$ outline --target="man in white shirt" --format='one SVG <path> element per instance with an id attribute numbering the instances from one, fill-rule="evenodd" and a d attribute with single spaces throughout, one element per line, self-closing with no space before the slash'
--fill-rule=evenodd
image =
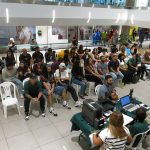
<path id="1" fill-rule="evenodd" d="M 76 103 L 75 102 L 75 107 L 77 107 L 81 105 L 82 104 L 78 99 L 78 98 L 77 94 L 75 90 L 70 84 L 70 79 L 68 71 L 66 69 L 66 65 L 63 63 L 62 62 L 59 66 L 59 69 L 57 69 L 54 75 L 57 83 L 59 86 L 63 86 L 65 87 L 67 92 L 71 92 L 70 93 L 73 99 Z M 69 107 L 66 101 L 64 101 L 63 104 L 64 107 Z"/>

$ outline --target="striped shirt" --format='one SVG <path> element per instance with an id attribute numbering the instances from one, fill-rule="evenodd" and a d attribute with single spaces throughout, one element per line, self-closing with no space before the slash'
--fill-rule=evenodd
<path id="1" fill-rule="evenodd" d="M 122 138 L 120 139 L 121 138 L 116 138 L 112 136 L 109 129 L 107 128 L 105 129 L 104 130 L 100 132 L 99 136 L 102 140 L 104 143 L 106 150 L 124 150 L 126 142 L 127 142 L 127 137 Z M 130 133 L 128 129 L 129 128 L 124 127 L 124 128 L 126 132 L 128 137 L 130 134 Z"/>

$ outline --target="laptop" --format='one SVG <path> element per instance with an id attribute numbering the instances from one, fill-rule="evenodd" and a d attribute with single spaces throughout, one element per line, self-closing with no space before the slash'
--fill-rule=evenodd
<path id="1" fill-rule="evenodd" d="M 122 108 L 130 112 L 132 112 L 139 108 L 140 106 L 136 104 L 131 103 L 131 100 L 129 95 L 125 96 L 121 98 L 120 99 L 121 104 Z"/>

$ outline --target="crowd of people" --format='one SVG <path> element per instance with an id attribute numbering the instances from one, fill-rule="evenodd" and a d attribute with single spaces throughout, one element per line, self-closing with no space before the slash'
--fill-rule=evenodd
<path id="1" fill-rule="evenodd" d="M 26 49 L 22 49 L 22 52 L 19 57 L 19 65 L 17 68 L 17 62 L 14 56 L 13 50 L 10 48 L 7 52 L 7 56 L 0 61 L 0 71 L 2 78 L 2 82 L 9 81 L 15 83 L 18 89 L 20 97 L 24 99 L 25 119 L 29 121 L 29 109 L 31 101 L 40 102 L 40 108 L 42 113 L 42 117 L 45 117 L 45 108 L 48 108 L 50 113 L 54 116 L 58 115 L 54 108 L 53 103 L 53 99 L 54 95 L 60 96 L 62 101 L 62 106 L 66 109 L 71 109 L 68 103 L 68 92 L 71 96 L 75 103 L 75 107 L 80 107 L 84 99 L 88 96 L 87 89 L 89 82 L 93 82 L 95 86 L 102 85 L 98 92 L 98 100 L 111 100 L 114 104 L 119 98 L 115 89 L 119 82 L 124 85 L 132 83 L 137 83 L 140 79 L 144 81 L 144 77 L 145 75 L 149 77 L 149 70 L 148 70 L 150 62 L 150 46 L 145 52 L 142 56 L 138 49 L 138 45 L 136 44 L 131 45 L 127 44 L 123 45 L 118 49 L 115 45 L 111 46 L 110 50 L 101 47 L 95 48 L 93 50 L 85 48 L 85 50 L 81 44 L 79 47 L 75 46 L 67 50 L 62 50 L 57 53 L 50 48 L 48 48 L 47 52 L 43 55 L 38 46 L 34 47 L 35 52 L 31 56 Z M 126 144 L 126 140 L 129 144 L 132 140 L 132 137 L 136 134 L 141 132 L 145 132 L 148 128 L 148 124 L 145 123 L 146 113 L 143 109 L 139 108 L 136 113 L 136 117 L 137 121 L 128 129 L 123 126 L 123 118 L 122 114 L 117 112 L 113 112 L 110 117 L 109 126 L 98 135 L 94 134 L 93 140 L 95 145 L 102 145 L 103 143 L 108 144 L 113 141 L 117 140 L 121 147 L 122 147 Z M 80 86 L 80 90 L 78 91 L 74 88 L 74 84 Z M 47 98 L 47 106 L 45 107 L 45 101 L 44 96 L 48 97 Z M 23 81 L 28 78 L 28 79 L 23 86 Z M 115 149 L 117 146 L 117 142 L 113 146 Z"/>
<path id="2" fill-rule="evenodd" d="M 21 98 L 25 98 L 24 102 L 26 119 L 29 119 L 29 105 L 31 100 L 39 101 L 40 99 L 41 105 L 41 110 L 44 117 L 45 115 L 45 102 L 43 96 L 44 95 L 47 97 L 48 101 L 49 112 L 55 116 L 58 114 L 54 111 L 53 102 L 53 95 L 55 94 L 60 96 L 62 100 L 63 106 L 68 109 L 72 109 L 71 108 L 68 103 L 68 93 L 70 93 L 75 103 L 75 107 L 81 106 L 82 102 L 80 99 L 84 100 L 87 95 L 88 97 L 87 88 L 90 82 L 95 82 L 95 87 L 100 84 L 103 85 L 98 95 L 98 100 L 108 98 L 112 100 L 117 100 L 117 96 L 115 88 L 119 83 L 124 85 L 132 83 L 131 82 L 135 83 L 139 81 L 139 79 L 144 80 L 144 75 L 149 76 L 147 68 L 149 66 L 150 58 L 150 49 L 146 50 L 144 55 L 141 56 L 138 50 L 137 44 L 133 44 L 130 48 L 129 44 L 124 44 L 119 49 L 115 46 L 111 47 L 109 53 L 107 49 L 99 47 L 92 50 L 85 48 L 85 50 L 81 44 L 78 49 L 76 46 L 68 50 L 63 50 L 57 53 L 50 48 L 47 51 L 44 56 L 40 51 L 40 49 L 37 45 L 34 50 L 35 50 L 31 57 L 26 48 L 22 49 L 22 52 L 19 57 L 19 67 L 17 67 L 15 58 L 12 49 L 8 49 L 6 57 L 1 60 L 1 66 L 2 82 L 9 81 L 15 83 L 18 88 L 19 93 Z M 76 91 L 73 85 L 75 84 L 81 87 L 79 91 Z M 23 82 L 26 77 L 30 79 L 23 87 Z M 111 96 L 115 94 L 115 98 Z M 37 90 L 30 90 L 35 89 Z"/>

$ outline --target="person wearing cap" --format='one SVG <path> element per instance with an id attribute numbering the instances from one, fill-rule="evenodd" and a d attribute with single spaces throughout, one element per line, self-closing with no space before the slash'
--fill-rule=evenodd
<path id="1" fill-rule="evenodd" d="M 29 75 L 31 76 L 30 77 L 29 81 L 26 81 L 24 85 L 24 99 L 25 97 L 24 101 L 25 115 L 25 120 L 29 120 L 29 110 L 30 102 L 33 101 L 37 102 L 40 101 L 40 108 L 42 113 L 42 117 L 45 117 L 45 102 L 42 92 L 42 87 L 40 81 L 37 80 L 37 76 L 33 73 Z"/>
<path id="2" fill-rule="evenodd" d="M 121 72 L 119 68 L 119 64 L 118 57 L 116 53 L 115 52 L 112 56 L 112 60 L 109 61 L 108 66 L 108 67 L 110 74 L 112 77 L 114 81 L 115 83 L 117 79 L 121 79 L 121 81 L 124 77 L 124 76 Z"/>
<path id="3" fill-rule="evenodd" d="M 76 92 L 74 88 L 69 84 L 70 82 L 70 78 L 67 70 L 66 69 L 66 65 L 63 63 L 62 62 L 59 66 L 59 69 L 57 69 L 54 75 L 55 75 L 55 80 L 56 78 L 57 85 L 65 87 L 67 92 L 71 92 L 70 93 L 75 102 L 75 107 L 77 107 L 81 105 L 82 104 L 78 99 L 78 97 Z M 69 107 L 67 103 L 67 101 L 63 101 L 63 106 L 67 108 Z"/>
<path id="4" fill-rule="evenodd" d="M 32 65 L 32 59 L 30 54 L 28 53 L 26 48 L 24 48 L 23 47 L 22 52 L 19 57 L 19 61 L 22 62 L 23 61 L 26 68 L 29 68 L 30 67 L 31 69 Z"/>
<path id="5" fill-rule="evenodd" d="M 32 55 L 33 63 L 38 63 L 38 59 L 39 60 L 43 61 L 44 59 L 43 55 L 40 51 L 40 50 L 39 46 L 36 46 L 35 49 L 35 51 Z"/>

